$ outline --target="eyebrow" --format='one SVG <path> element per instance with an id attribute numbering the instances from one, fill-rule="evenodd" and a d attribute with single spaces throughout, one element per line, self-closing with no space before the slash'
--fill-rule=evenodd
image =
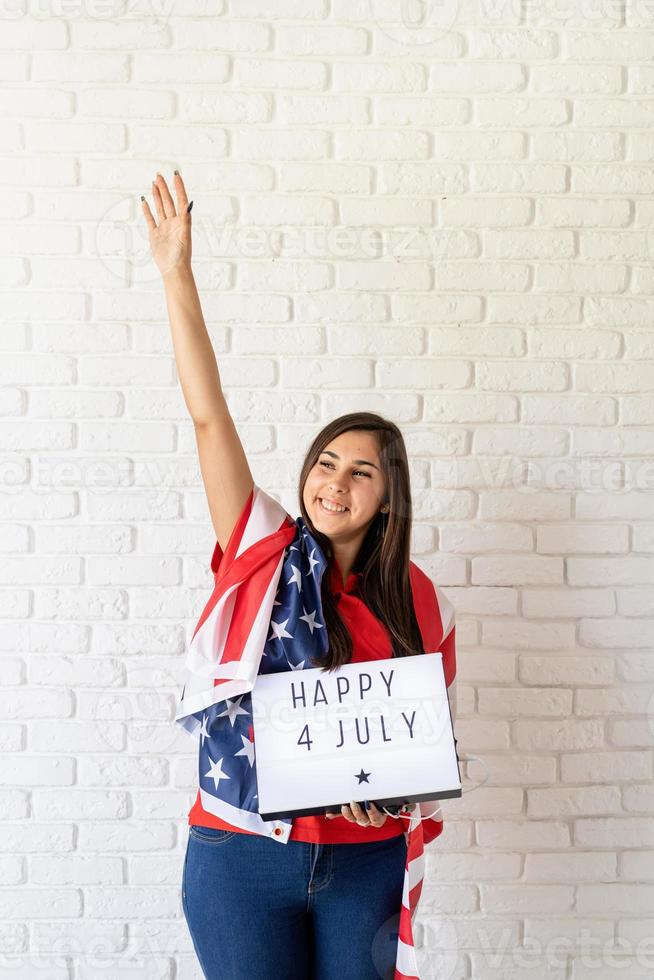
<path id="1" fill-rule="evenodd" d="M 373 463 L 362 459 L 356 459 L 351 462 L 358 464 L 370 465 L 376 469 L 380 469 Z M 323 450 L 322 452 L 336 459 L 341 459 L 336 453 L 328 450 Z"/>

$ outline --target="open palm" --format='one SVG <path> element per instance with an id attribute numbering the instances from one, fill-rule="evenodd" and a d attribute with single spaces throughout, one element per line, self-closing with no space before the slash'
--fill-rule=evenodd
<path id="1" fill-rule="evenodd" d="M 188 199 L 181 175 L 175 174 L 174 178 L 177 207 L 174 202 L 165 180 L 160 173 L 152 184 L 152 189 L 157 215 L 156 221 L 146 200 L 141 201 L 148 228 L 150 247 L 156 264 L 163 277 L 182 266 L 190 266 L 192 249 L 191 238 L 191 214 L 187 211 Z"/>

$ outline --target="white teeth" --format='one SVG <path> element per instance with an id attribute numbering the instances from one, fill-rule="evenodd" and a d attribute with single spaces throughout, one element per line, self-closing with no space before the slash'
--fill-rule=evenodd
<path id="1" fill-rule="evenodd" d="M 338 507 L 334 505 L 328 503 L 320 497 L 320 503 L 323 508 L 328 511 L 338 513 L 343 512 L 348 509 L 344 507 Z"/>

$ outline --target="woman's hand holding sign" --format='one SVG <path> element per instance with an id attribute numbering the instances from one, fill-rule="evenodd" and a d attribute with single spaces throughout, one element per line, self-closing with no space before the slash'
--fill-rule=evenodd
<path id="1" fill-rule="evenodd" d="M 370 803 L 370 808 L 367 812 L 359 803 L 352 801 L 349 805 L 345 804 L 341 806 L 341 815 L 350 822 L 356 823 L 362 826 L 368 826 L 381 827 L 387 819 L 387 815 L 378 809 L 372 800 Z M 329 819 L 339 815 L 334 813 L 329 813 L 325 815 Z"/>
<path id="2" fill-rule="evenodd" d="M 358 803 L 354 801 L 350 805 L 344 804 L 341 808 L 341 815 L 345 817 L 349 822 L 353 822 L 363 826 L 367 826 L 382 827 L 387 818 L 387 814 L 378 808 L 374 802 L 369 801 L 369 810 L 367 811 Z M 404 806 L 405 812 L 412 813 L 416 806 L 415 802 Z M 325 813 L 328 820 L 340 814 L 332 812 Z"/>

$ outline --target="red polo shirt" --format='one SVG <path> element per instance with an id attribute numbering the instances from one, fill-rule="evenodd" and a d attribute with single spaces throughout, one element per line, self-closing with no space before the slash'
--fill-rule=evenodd
<path id="1" fill-rule="evenodd" d="M 335 559 L 329 571 L 328 584 L 337 604 L 338 611 L 349 631 L 353 641 L 352 662 L 363 662 L 375 659 L 386 659 L 392 657 L 392 648 L 390 636 L 386 628 L 371 611 L 360 596 L 361 573 L 350 573 L 344 585 L 339 563 Z M 289 839 L 317 843 L 355 843 L 387 839 L 404 832 L 406 821 L 394 819 L 388 816 L 381 827 L 363 826 L 351 822 L 341 815 L 328 819 L 324 815 L 295 817 Z M 189 824 L 237 831 L 243 833 L 252 833 L 234 826 L 202 809 L 199 790 L 197 797 L 187 819 Z"/>

